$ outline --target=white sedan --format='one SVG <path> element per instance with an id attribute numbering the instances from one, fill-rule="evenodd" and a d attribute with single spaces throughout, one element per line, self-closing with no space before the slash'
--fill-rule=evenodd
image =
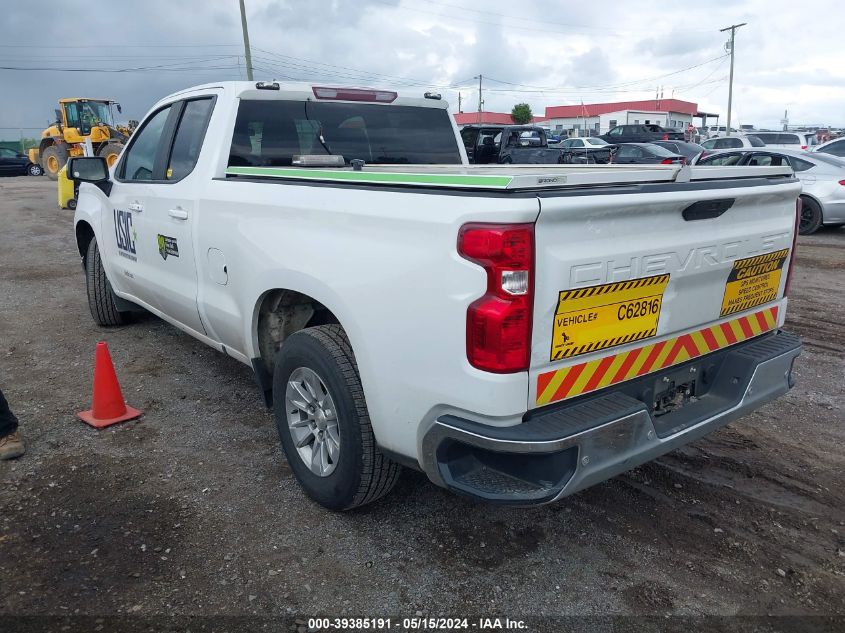
<path id="1" fill-rule="evenodd" d="M 692 164 L 703 166 L 777 166 L 790 165 L 802 184 L 802 192 L 800 197 L 803 203 L 799 232 L 803 235 L 814 233 L 823 225 L 830 226 L 845 226 L 845 159 L 824 153 L 782 149 L 755 148 L 717 151 L 695 159 Z"/>

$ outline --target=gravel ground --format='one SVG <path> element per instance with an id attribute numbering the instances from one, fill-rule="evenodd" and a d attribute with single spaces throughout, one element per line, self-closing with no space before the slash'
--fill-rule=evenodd
<path id="1" fill-rule="evenodd" d="M 608 614 L 631 615 L 845 615 L 844 361 L 845 229 L 829 229 L 800 240 L 787 326 L 804 337 L 805 349 L 797 364 L 798 385 L 787 396 L 717 433 L 636 470 L 548 507 L 513 509 L 477 504 L 435 487 L 420 473 L 407 472 L 389 498 L 351 514 L 331 514 L 308 500 L 298 488 L 282 454 L 271 414 L 264 408 L 249 369 L 151 316 L 115 330 L 96 327 L 90 316 L 72 230 L 72 213 L 55 208 L 55 184 L 39 177 L 0 179 L 0 384 L 21 421 L 29 448 L 25 458 L 0 466 L 0 616 L 32 614 L 293 616 L 330 615 L 507 615 L 513 617 Z M 74 413 L 89 406 L 93 352 L 99 339 L 109 344 L 128 403 L 146 412 L 141 419 L 97 432 L 76 420 Z"/>

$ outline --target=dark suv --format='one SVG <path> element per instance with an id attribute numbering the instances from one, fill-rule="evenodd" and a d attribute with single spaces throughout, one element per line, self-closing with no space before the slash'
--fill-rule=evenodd
<path id="1" fill-rule="evenodd" d="M 628 124 L 616 126 L 610 129 L 607 134 L 602 135 L 599 137 L 612 144 L 635 142 L 636 143 L 647 143 L 656 140 L 677 140 L 681 141 L 685 140 L 683 132 L 678 130 L 664 128 L 655 124 Z"/>

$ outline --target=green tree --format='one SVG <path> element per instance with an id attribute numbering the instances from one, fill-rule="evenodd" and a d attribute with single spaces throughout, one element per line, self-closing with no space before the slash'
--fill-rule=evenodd
<path id="1" fill-rule="evenodd" d="M 515 124 L 527 124 L 532 120 L 533 116 L 530 106 L 525 103 L 519 103 L 514 106 L 511 112 L 511 116 Z"/>

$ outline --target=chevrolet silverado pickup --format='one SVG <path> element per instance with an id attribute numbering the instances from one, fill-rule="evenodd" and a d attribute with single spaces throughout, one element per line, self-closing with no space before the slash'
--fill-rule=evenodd
<path id="1" fill-rule="evenodd" d="M 124 324 L 133 310 L 144 309 L 250 368 L 274 416 L 286 458 L 306 494 L 330 509 L 345 510 L 373 501 L 391 490 L 403 465 L 422 470 L 436 484 L 477 499 L 518 506 L 551 502 L 623 472 L 740 418 L 790 389 L 801 340 L 783 329 L 794 250 L 800 185 L 788 167 L 470 165 L 445 101 L 390 91 L 262 82 L 226 82 L 190 88 L 156 103 L 111 169 L 98 157 L 73 158 L 68 171 L 80 183 L 75 230 L 92 317 L 101 326 Z"/>

